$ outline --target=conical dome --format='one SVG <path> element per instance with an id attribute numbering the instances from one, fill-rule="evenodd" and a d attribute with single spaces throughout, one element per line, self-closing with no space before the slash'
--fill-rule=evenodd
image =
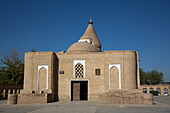
<path id="1" fill-rule="evenodd" d="M 94 29 L 92 24 L 94 23 L 91 21 L 90 21 L 88 26 L 85 32 L 78 42 L 75 43 L 70 46 L 67 51 L 69 53 L 80 53 L 95 52 L 101 52 L 101 45 L 96 33 Z"/>
<path id="2" fill-rule="evenodd" d="M 93 41 L 92 42 L 93 45 L 101 50 L 101 44 L 95 31 L 93 26 L 93 22 L 90 20 L 89 24 L 85 32 L 81 38 L 80 37 L 80 41 L 83 40 L 89 39 Z"/>

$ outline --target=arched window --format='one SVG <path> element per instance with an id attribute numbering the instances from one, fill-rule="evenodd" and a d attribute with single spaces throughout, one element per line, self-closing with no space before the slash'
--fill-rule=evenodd
<path id="1" fill-rule="evenodd" d="M 84 69 L 82 64 L 81 63 L 77 63 L 75 66 L 75 77 L 77 78 L 81 78 L 82 77 L 83 79 L 84 73 Z"/>
<path id="2" fill-rule="evenodd" d="M 150 88 L 150 95 L 152 93 L 153 89 L 154 88 Z"/>
<path id="3" fill-rule="evenodd" d="M 161 90 L 162 89 L 158 88 L 157 87 L 158 95 L 161 95 Z"/>
<path id="4" fill-rule="evenodd" d="M 147 88 L 143 88 L 143 93 L 146 94 L 147 94 Z"/>
<path id="5" fill-rule="evenodd" d="M 166 88 L 164 88 L 164 95 L 168 95 L 168 89 Z"/>

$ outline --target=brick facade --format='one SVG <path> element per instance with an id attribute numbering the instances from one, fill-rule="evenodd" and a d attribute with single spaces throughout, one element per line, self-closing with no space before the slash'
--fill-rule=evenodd
<path id="1" fill-rule="evenodd" d="M 33 103 L 31 104 L 40 103 L 45 103 L 57 100 L 62 101 L 66 101 L 77 100 L 86 99 L 85 96 L 87 96 L 87 101 L 101 101 L 110 103 L 135 104 L 135 103 L 142 104 L 152 104 L 152 96 L 147 96 L 142 94 L 138 89 L 140 82 L 138 60 L 138 52 L 129 50 L 125 51 L 107 51 L 101 52 L 101 45 L 96 33 L 93 27 L 93 22 L 90 22 L 84 34 L 79 41 L 75 43 L 68 48 L 67 52 L 60 52 L 56 53 L 52 52 L 29 52 L 25 53 L 25 60 L 24 83 L 24 88 L 18 96 L 18 104 L 22 104 Z M 76 86 L 75 81 L 79 82 L 80 84 Z M 134 93 L 134 89 L 138 91 L 138 93 Z M 96 74 L 96 69 L 98 69 L 98 74 Z M 51 95 L 49 99 L 47 95 Z"/>

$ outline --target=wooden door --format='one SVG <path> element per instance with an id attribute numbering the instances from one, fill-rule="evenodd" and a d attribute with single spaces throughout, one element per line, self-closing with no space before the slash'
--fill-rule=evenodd
<path id="1" fill-rule="evenodd" d="M 80 82 L 76 82 L 74 83 L 73 84 L 73 101 L 80 101 Z"/>

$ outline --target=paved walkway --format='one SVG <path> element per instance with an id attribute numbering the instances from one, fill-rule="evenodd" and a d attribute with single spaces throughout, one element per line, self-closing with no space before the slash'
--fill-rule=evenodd
<path id="1" fill-rule="evenodd" d="M 136 105 L 110 104 L 105 104 L 93 102 L 84 101 L 78 102 L 56 102 L 47 104 L 29 105 L 7 105 L 5 100 L 2 101 L 1 99 L 0 104 L 0 113 L 49 113 L 53 112 L 60 113 L 170 113 L 170 96 L 162 96 L 158 97 L 154 97 L 154 99 L 155 105 Z"/>

